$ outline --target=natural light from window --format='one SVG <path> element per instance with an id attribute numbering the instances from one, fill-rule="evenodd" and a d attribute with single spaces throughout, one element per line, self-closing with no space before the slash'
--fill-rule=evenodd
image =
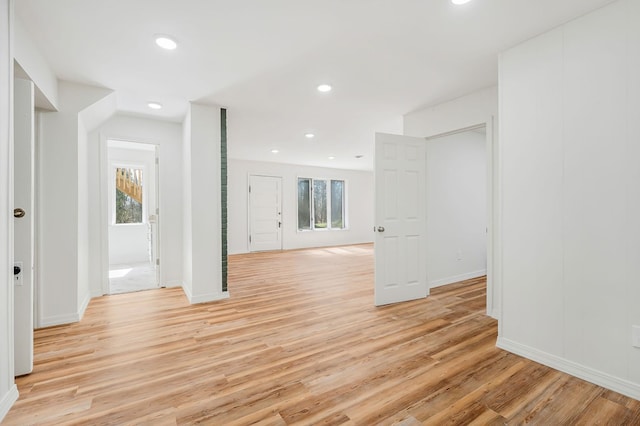
<path id="1" fill-rule="evenodd" d="M 116 224 L 143 223 L 143 208 L 142 203 L 143 192 L 142 169 L 136 168 L 116 168 L 115 221 Z"/>
<path id="2" fill-rule="evenodd" d="M 345 182 L 342 180 L 338 180 L 303 178 L 298 178 L 298 230 L 302 231 L 313 230 L 342 229 L 346 228 L 345 207 Z"/>

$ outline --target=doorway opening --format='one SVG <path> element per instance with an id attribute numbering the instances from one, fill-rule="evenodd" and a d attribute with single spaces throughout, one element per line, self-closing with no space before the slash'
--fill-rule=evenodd
<path id="1" fill-rule="evenodd" d="M 427 195 L 427 265 L 428 283 L 429 289 L 487 275 L 488 203 L 486 125 L 481 125 L 428 138 L 426 151 L 427 159 L 426 187 Z"/>
<path id="2" fill-rule="evenodd" d="M 159 210 L 158 196 L 159 191 L 157 146 L 153 145 L 116 140 L 108 140 L 106 157 L 107 185 L 107 204 L 108 276 L 106 294 L 117 294 L 159 288 L 159 234 L 158 230 Z"/>
<path id="3" fill-rule="evenodd" d="M 499 315 L 495 309 L 499 304 L 494 301 L 493 240 L 494 173 L 493 168 L 493 117 L 484 123 L 432 136 L 420 138 L 398 135 L 376 134 L 376 160 L 375 253 L 376 263 L 375 304 L 380 305 L 410 300 L 427 296 L 430 288 L 487 275 L 487 314 L 494 317 Z"/>

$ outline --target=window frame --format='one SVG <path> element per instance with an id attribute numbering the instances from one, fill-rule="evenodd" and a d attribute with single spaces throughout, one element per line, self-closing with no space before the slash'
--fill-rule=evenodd
<path id="1" fill-rule="evenodd" d="M 296 189 L 296 229 L 298 233 L 311 232 L 321 232 L 344 231 L 349 230 L 348 211 L 347 195 L 348 191 L 348 184 L 347 179 L 341 178 L 311 177 L 305 176 L 297 176 L 295 181 Z M 315 206 L 313 198 L 314 196 L 314 181 L 325 181 L 327 189 L 326 205 L 327 213 L 327 228 L 315 228 Z M 300 180 L 309 180 L 309 202 L 310 228 L 301 230 L 299 220 L 299 184 Z M 343 183 L 342 196 L 342 218 L 343 226 L 339 228 L 332 227 L 332 217 L 331 213 L 332 208 L 331 201 L 332 181 L 339 181 Z"/>

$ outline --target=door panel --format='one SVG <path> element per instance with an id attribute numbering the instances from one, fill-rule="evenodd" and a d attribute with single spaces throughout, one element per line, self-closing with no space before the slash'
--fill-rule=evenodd
<path id="1" fill-rule="evenodd" d="M 249 251 L 257 251 L 282 250 L 282 179 L 279 177 L 261 176 L 249 176 Z"/>
<path id="2" fill-rule="evenodd" d="M 425 184 L 426 168 L 426 143 L 425 139 L 377 133 L 376 140 L 375 174 L 376 178 L 375 201 L 376 234 L 375 241 L 375 305 L 382 305 L 426 297 L 428 293 L 426 271 L 426 188 Z"/>
<path id="3" fill-rule="evenodd" d="M 30 81 L 15 78 L 14 87 L 14 197 L 15 207 L 22 208 L 25 212 L 24 217 L 13 218 L 14 232 L 14 258 L 20 269 L 20 273 L 14 276 L 14 352 L 15 360 L 14 371 L 16 376 L 27 374 L 33 370 L 33 335 L 34 323 L 33 319 L 35 231 L 35 167 L 34 159 L 35 155 L 34 112 L 34 84 Z"/>

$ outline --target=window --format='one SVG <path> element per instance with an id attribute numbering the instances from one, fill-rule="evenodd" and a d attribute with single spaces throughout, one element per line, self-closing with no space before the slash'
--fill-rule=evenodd
<path id="1" fill-rule="evenodd" d="M 342 180 L 333 180 L 302 178 L 298 178 L 298 230 L 344 229 L 346 227 L 345 212 L 345 182 Z"/>
<path id="2" fill-rule="evenodd" d="M 143 223 L 143 218 L 142 197 L 143 193 L 142 176 L 142 170 L 135 168 L 116 168 L 115 224 L 136 223 Z"/>

